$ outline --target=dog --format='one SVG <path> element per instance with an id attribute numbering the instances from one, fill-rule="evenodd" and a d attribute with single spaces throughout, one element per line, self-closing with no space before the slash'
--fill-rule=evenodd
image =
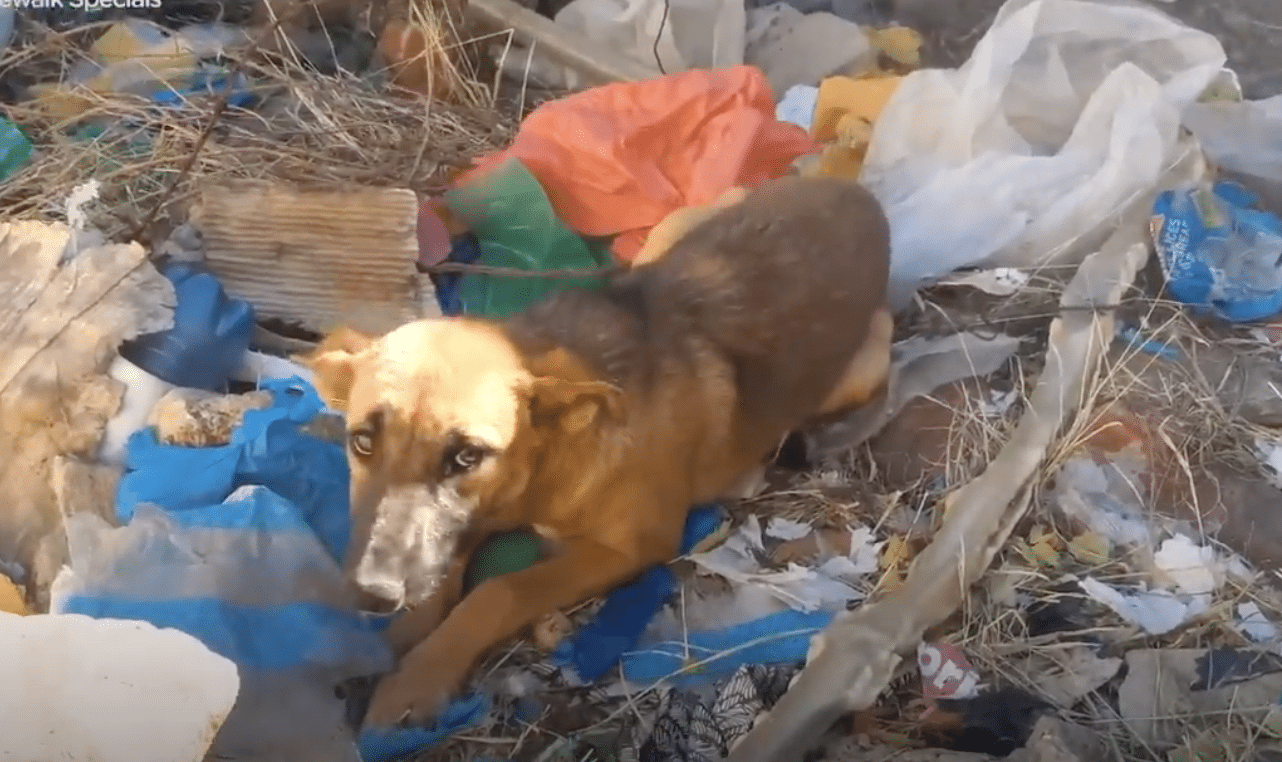
<path id="1" fill-rule="evenodd" d="M 754 474 L 787 434 L 813 421 L 863 404 L 881 390 L 890 368 L 891 318 L 885 307 L 889 264 L 889 228 L 882 208 L 867 190 L 846 180 L 789 177 L 765 183 L 691 227 L 661 256 L 612 277 L 601 291 L 563 290 L 504 320 L 452 316 L 411 322 L 377 338 L 344 329 L 331 334 L 303 362 L 312 369 L 317 389 L 330 405 L 346 414 L 353 528 L 345 570 L 369 611 L 405 611 L 387 631 L 400 664 L 379 681 L 363 724 L 372 728 L 430 720 L 485 654 L 541 618 L 603 594 L 677 555 L 689 507 L 725 496 Z M 466 560 L 488 536 L 511 528 L 533 528 L 555 551 L 527 569 L 486 580 L 462 598 Z"/>

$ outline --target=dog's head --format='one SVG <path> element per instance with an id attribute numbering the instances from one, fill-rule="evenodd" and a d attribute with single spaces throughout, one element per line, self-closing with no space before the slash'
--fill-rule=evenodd
<path id="1" fill-rule="evenodd" d="M 461 536 L 481 518 L 517 504 L 532 478 L 540 447 L 555 447 L 558 437 L 582 435 L 603 414 L 622 416 L 622 393 L 605 382 L 548 374 L 548 358 L 533 362 L 522 356 L 496 325 L 456 317 L 415 321 L 377 339 L 344 329 L 328 337 L 314 353 L 301 359 L 314 371 L 317 390 L 330 406 L 345 413 L 351 482 L 352 529 L 345 567 L 367 610 L 385 612 L 421 603 L 441 584 Z"/>

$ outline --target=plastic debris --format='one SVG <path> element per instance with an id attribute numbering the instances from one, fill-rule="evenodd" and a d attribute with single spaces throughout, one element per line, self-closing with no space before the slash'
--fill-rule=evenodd
<path id="1" fill-rule="evenodd" d="M 1186 622 L 1193 615 L 1206 610 L 1195 603 L 1187 603 L 1166 590 L 1140 590 L 1127 594 L 1088 576 L 1078 582 L 1087 595 L 1111 609 L 1125 621 L 1142 629 L 1153 636 L 1171 632 Z"/>
<path id="2" fill-rule="evenodd" d="M 60 82 L 37 84 L 31 88 L 36 106 L 50 118 L 61 121 L 78 119 L 95 105 L 95 98 L 114 93 L 130 94 L 151 98 L 159 104 L 176 105 L 192 95 L 222 93 L 228 86 L 219 67 L 201 66 L 202 59 L 218 57 L 228 47 L 247 40 L 244 31 L 230 25 L 212 24 L 188 27 L 176 33 L 143 19 L 132 18 L 110 26 L 91 46 L 88 58 L 73 65 Z M 247 83 L 243 76 L 232 82 L 230 105 L 246 105 L 254 99 L 247 91 Z"/>
<path id="3" fill-rule="evenodd" d="M 1153 558 L 1157 569 L 1174 582 L 1180 592 L 1199 600 L 1204 607 L 1209 606 L 1211 594 L 1224 583 L 1225 571 L 1214 549 L 1209 546 L 1199 546 L 1183 534 L 1163 541 Z"/>
<path id="4" fill-rule="evenodd" d="M 514 158 L 467 182 L 455 186 L 444 198 L 451 211 L 467 223 L 479 246 L 478 265 L 515 268 L 530 271 L 551 270 L 596 270 L 608 262 L 558 219 L 543 187 L 520 160 Z M 558 290 L 572 287 L 583 288 L 600 287 L 600 277 L 574 278 L 537 278 L 503 277 L 481 274 L 464 274 L 459 280 L 457 294 L 462 313 L 503 318 Z"/>
<path id="5" fill-rule="evenodd" d="M 563 665 L 572 666 L 580 680 L 597 681 L 619 663 L 620 658 L 634 649 L 657 612 L 677 586 L 677 579 L 666 566 L 656 566 L 648 570 L 631 583 L 611 592 L 593 618 L 557 651 L 556 660 Z M 724 511 L 719 505 L 695 506 L 688 515 L 681 551 L 687 553 L 716 531 L 724 520 Z"/>
<path id="6" fill-rule="evenodd" d="M 949 643 L 921 643 L 917 650 L 917 660 L 922 679 L 923 695 L 929 702 L 941 699 L 966 699 L 978 695 L 982 687 L 980 674 L 970 663 L 959 648 Z"/>
<path id="7" fill-rule="evenodd" d="M 808 131 L 811 129 L 814 114 L 818 95 L 818 87 L 803 84 L 790 87 L 776 106 L 776 116 L 778 120 L 794 124 Z"/>
<path id="8" fill-rule="evenodd" d="M 1190 106 L 1184 115 L 1184 123 L 1196 136 L 1210 159 L 1222 168 L 1273 182 L 1282 182 L 1282 155 L 1275 138 L 1282 125 L 1282 95 L 1254 101 L 1242 100 L 1239 86 L 1234 97 L 1203 100 Z"/>
<path id="9" fill-rule="evenodd" d="M 875 542 L 870 530 L 863 529 L 860 537 L 852 539 L 850 553 L 829 558 L 813 569 L 790 563 L 784 569 L 777 571 L 762 570 L 759 561 L 765 554 L 760 523 L 755 515 L 748 517 L 737 533 L 713 550 L 690 556 L 691 560 L 707 572 L 719 575 L 738 584 L 763 586 L 788 606 L 804 612 L 843 610 L 848 602 L 862 599 L 865 595 L 854 586 L 856 578 L 876 572 L 880 543 Z"/>
<path id="10" fill-rule="evenodd" d="M 218 738 L 214 750 L 224 754 L 264 754 L 357 761 L 357 745 L 346 723 L 346 707 L 335 695 L 335 687 L 351 678 L 380 674 L 391 666 L 391 654 L 378 632 L 379 623 L 356 613 L 339 565 L 348 539 L 347 472 L 342 446 L 309 436 L 303 428 L 323 410 L 318 396 L 299 378 L 264 383 L 273 400 L 269 408 L 248 410 L 226 446 L 191 448 L 159 444 L 154 430 L 143 430 L 131 437 L 127 461 L 130 470 L 120 482 L 116 508 L 123 526 L 115 529 L 93 515 L 79 515 L 68 521 L 72 563 L 55 584 L 53 610 L 134 619 L 183 630 L 232 661 L 241 670 L 241 697 Z M 368 741 L 376 748 L 400 745 L 422 748 L 456 729 L 447 722 L 477 722 L 487 704 L 465 696 L 431 728 L 408 729 Z"/>
<path id="11" fill-rule="evenodd" d="M 732 66 L 711 71 L 689 70 L 645 81 L 597 87 L 540 105 L 526 117 L 510 148 L 482 158 L 477 166 L 455 179 L 456 188 L 516 157 L 544 188 L 558 219 L 585 238 L 614 236 L 610 249 L 621 262 L 631 261 L 651 228 L 676 208 L 709 203 L 733 186 L 749 187 L 786 173 L 795 159 L 815 146 L 803 129 L 774 120 L 775 102 L 763 72 L 750 66 Z"/>
<path id="12" fill-rule="evenodd" d="M 1185 190 L 1166 191 L 1159 195 L 1154 203 L 1151 225 L 1153 241 L 1171 293 L 1183 302 L 1235 322 L 1247 322 L 1270 317 L 1282 309 L 1282 219 L 1258 208 L 1259 198 L 1239 184 L 1224 181 Z"/>
<path id="13" fill-rule="evenodd" d="M 1195 153 L 1191 142 L 1180 139 L 1179 117 L 1222 69 L 1227 57 L 1213 35 L 1186 26 L 1155 9 L 1077 0 L 1014 0 L 1005 3 L 965 64 L 955 70 L 925 69 L 907 74 L 877 120 L 861 178 L 885 204 L 895 243 L 891 303 L 903 306 L 918 285 L 969 265 L 1021 267 L 1080 261 L 1117 222 L 1120 212 L 1151 204 L 1148 194 L 1170 168 Z"/>
<path id="14" fill-rule="evenodd" d="M 1268 619 L 1260 608 L 1258 604 L 1250 601 L 1238 604 L 1236 610 L 1239 618 L 1238 629 L 1251 640 L 1258 643 L 1276 645 L 1282 638 L 1282 633 L 1277 624 Z"/>
<path id="15" fill-rule="evenodd" d="M 13 174 L 30 159 L 33 149 L 32 144 L 20 129 L 6 119 L 0 118 L 0 182 Z M 11 8 L 0 9 L 0 14 L 14 12 Z"/>
<path id="16" fill-rule="evenodd" d="M 782 97 L 787 90 L 796 85 L 808 85 L 835 72 L 859 73 L 873 69 L 876 64 L 876 53 L 864 30 L 857 25 L 826 12 L 803 13 L 784 3 L 774 3 L 748 12 L 743 62 L 761 69 L 769 80 L 776 97 Z"/>
<path id="17" fill-rule="evenodd" d="M 940 281 L 939 285 L 950 286 L 966 286 L 976 288 L 993 296 L 1009 296 L 1019 292 L 1026 287 L 1029 281 L 1029 275 L 1021 269 L 1007 267 L 999 267 L 951 276 Z"/>
<path id="18" fill-rule="evenodd" d="M 242 362 L 251 340 L 255 318 L 254 308 L 247 302 L 230 298 L 217 278 L 195 266 L 178 263 L 163 267 L 162 272 L 173 284 L 177 301 L 173 328 L 168 331 L 139 337 L 121 349 L 121 355 L 140 369 L 170 385 L 216 392 L 223 391 L 229 379 Z"/>

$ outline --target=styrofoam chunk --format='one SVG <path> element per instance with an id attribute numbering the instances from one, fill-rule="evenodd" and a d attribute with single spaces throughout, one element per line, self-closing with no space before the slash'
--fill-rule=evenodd
<path id="1" fill-rule="evenodd" d="M 234 664 L 181 631 L 157 628 L 145 622 L 100 619 L 70 614 L 23 616 L 0 613 L 0 710 L 0 760 L 16 762 L 59 759 L 104 762 L 201 762 L 237 697 L 240 679 Z"/>

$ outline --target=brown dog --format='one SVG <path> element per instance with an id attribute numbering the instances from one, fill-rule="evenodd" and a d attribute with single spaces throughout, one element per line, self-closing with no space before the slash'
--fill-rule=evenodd
<path id="1" fill-rule="evenodd" d="M 841 180 L 788 178 L 766 184 L 692 228 L 664 257 L 617 276 L 602 292 L 562 291 L 505 321 L 454 317 L 417 321 L 376 339 L 340 330 L 307 359 L 323 397 L 347 416 L 353 526 L 348 573 L 374 610 L 409 608 L 388 633 L 402 663 L 377 689 L 365 724 L 379 726 L 430 719 L 482 655 L 541 617 L 607 592 L 677 553 L 689 507 L 724 496 L 756 469 L 787 433 L 824 414 L 861 404 L 877 392 L 889 369 L 890 319 L 884 308 L 889 262 L 888 224 L 877 201 L 858 185 Z M 461 601 L 462 571 L 474 548 L 493 532 L 531 526 L 558 548 L 554 556 L 522 571 L 487 580 Z"/>

